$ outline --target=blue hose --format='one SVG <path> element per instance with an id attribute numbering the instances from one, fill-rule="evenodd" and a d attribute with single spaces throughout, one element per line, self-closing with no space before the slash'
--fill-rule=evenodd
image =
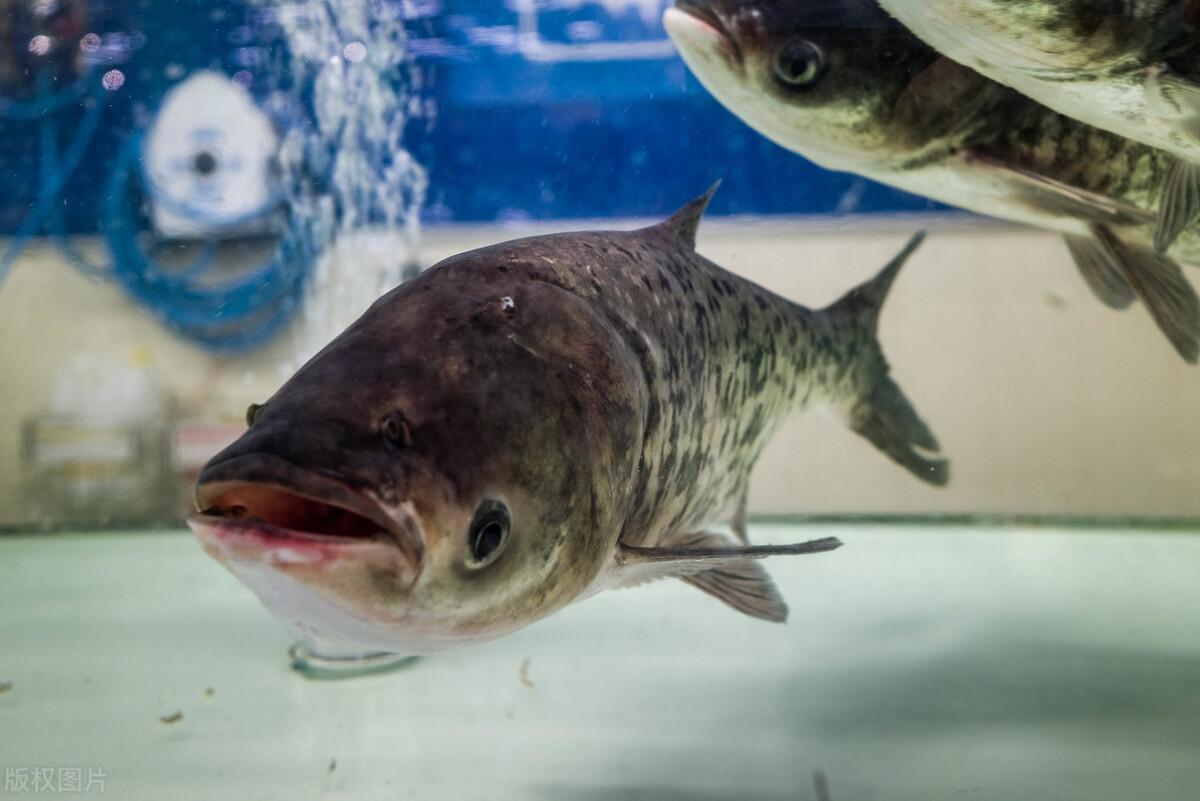
<path id="1" fill-rule="evenodd" d="M 34 99 L 27 101 L 15 101 L 0 97 L 0 118 L 18 121 L 30 121 L 41 119 L 81 100 L 88 94 L 89 85 L 92 81 L 92 74 L 87 72 L 73 83 L 52 94 L 39 92 Z"/>
<path id="2" fill-rule="evenodd" d="M 315 258 L 305 230 L 293 223 L 287 228 L 272 259 L 259 268 L 215 286 L 205 271 L 189 268 L 165 268 L 148 255 L 137 239 L 142 227 L 137 223 L 140 192 L 135 191 L 135 174 L 144 136 L 138 131 L 125 140 L 110 172 L 102 218 L 107 241 L 113 256 L 113 277 L 163 322 L 181 334 L 212 349 L 236 353 L 258 347 L 287 324 L 298 308 L 304 282 Z"/>
<path id="3" fill-rule="evenodd" d="M 295 221 L 290 221 L 273 257 L 261 267 L 223 283 L 213 282 L 210 268 L 215 264 L 218 244 L 209 240 L 192 266 L 169 268 L 155 261 L 138 240 L 145 227 L 140 220 L 141 193 L 136 190 L 135 165 L 140 162 L 143 132 L 132 133 L 122 144 L 109 176 L 101 223 L 111 255 L 111 265 L 93 265 L 71 244 L 63 223 L 60 200 L 64 188 L 93 139 L 105 107 L 103 87 L 96 81 L 92 101 L 61 159 L 57 152 L 58 129 L 51 114 L 87 96 L 88 76 L 51 96 L 44 81 L 39 81 L 38 99 L 22 103 L 0 100 L 0 117 L 21 120 L 41 119 L 41 186 L 33 207 L 21 223 L 0 260 L 0 282 L 29 242 L 41 229 L 50 232 L 70 264 L 87 275 L 113 278 L 167 326 L 201 345 L 221 352 L 241 352 L 260 347 L 290 321 L 299 307 L 303 285 L 315 258 L 311 234 Z"/>
<path id="4" fill-rule="evenodd" d="M 0 283 L 4 280 L 16 259 L 57 206 L 59 198 L 67 180 L 76 168 L 94 136 L 105 107 L 100 94 L 103 90 L 97 81 L 96 86 L 100 89 L 87 109 L 76 133 L 67 149 L 61 162 L 53 172 L 44 171 L 43 180 L 36 202 L 14 234 L 0 261 Z"/>

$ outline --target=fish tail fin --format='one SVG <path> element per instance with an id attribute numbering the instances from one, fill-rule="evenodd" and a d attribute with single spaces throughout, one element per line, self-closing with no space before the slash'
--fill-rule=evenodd
<path id="1" fill-rule="evenodd" d="M 873 444 L 893 460 L 925 482 L 939 486 L 947 485 L 949 478 L 949 462 L 938 454 L 940 447 L 936 438 L 890 375 L 890 368 L 877 337 L 880 311 L 899 270 L 924 239 L 924 232 L 920 232 L 873 278 L 850 291 L 823 312 L 853 351 L 849 376 L 849 396 L 839 405 L 850 428 Z"/>

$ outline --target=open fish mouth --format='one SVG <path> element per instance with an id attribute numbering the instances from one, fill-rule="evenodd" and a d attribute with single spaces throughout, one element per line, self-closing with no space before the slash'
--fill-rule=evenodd
<path id="1" fill-rule="evenodd" d="M 265 528 L 300 539 L 320 541 L 335 541 L 345 539 L 390 540 L 393 536 L 392 532 L 375 521 L 350 509 L 304 496 L 283 488 L 267 485 L 246 484 L 233 487 L 213 505 L 204 509 L 198 516 L 215 519 L 234 529 L 239 526 Z"/>
<path id="2" fill-rule="evenodd" d="M 421 563 L 424 545 L 419 527 L 411 515 L 404 512 L 392 513 L 368 496 L 333 479 L 310 472 L 277 457 L 251 454 L 206 467 L 195 492 L 199 511 L 188 519 L 194 529 L 228 538 L 241 536 L 257 538 L 261 546 L 268 547 L 273 543 L 294 546 L 306 543 L 334 546 L 376 543 L 397 548 L 414 571 Z"/>

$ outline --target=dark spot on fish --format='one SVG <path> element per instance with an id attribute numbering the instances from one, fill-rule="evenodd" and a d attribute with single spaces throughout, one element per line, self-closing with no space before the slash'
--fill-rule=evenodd
<path id="1" fill-rule="evenodd" d="M 755 442 L 763 430 L 765 423 L 764 409 L 762 404 L 756 405 L 753 413 L 751 419 L 742 433 L 740 440 L 741 447 L 745 447 Z"/>
<path id="2" fill-rule="evenodd" d="M 667 453 L 658 468 L 658 476 L 660 484 L 666 485 L 670 480 L 676 464 L 676 451 L 674 447 L 674 443 L 672 443 L 671 448 Z"/>
<path id="3" fill-rule="evenodd" d="M 634 506 L 638 507 L 642 506 L 646 498 L 646 494 L 648 487 L 649 476 L 652 466 L 647 464 L 643 456 L 637 470 L 637 475 L 632 492 Z"/>

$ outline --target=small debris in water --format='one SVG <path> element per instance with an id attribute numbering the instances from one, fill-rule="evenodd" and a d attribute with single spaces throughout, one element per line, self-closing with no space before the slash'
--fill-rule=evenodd
<path id="1" fill-rule="evenodd" d="M 1044 300 L 1047 306 L 1053 310 L 1058 311 L 1062 311 L 1066 309 L 1068 305 L 1067 300 L 1062 296 L 1054 292 L 1047 291 L 1044 296 Z"/>
<path id="2" fill-rule="evenodd" d="M 814 774 L 813 778 L 817 801 L 831 801 L 827 779 L 823 771 L 817 770 Z"/>
<path id="3" fill-rule="evenodd" d="M 519 681 L 525 686 L 532 689 L 535 685 L 530 678 L 528 673 L 531 662 L 531 658 L 524 658 L 520 666 L 519 673 Z"/>
<path id="4" fill-rule="evenodd" d="M 337 767 L 337 762 L 336 757 L 332 757 L 329 763 L 328 772 L 332 773 Z"/>
<path id="5" fill-rule="evenodd" d="M 160 721 L 164 724 L 175 724 L 183 719 L 183 712 L 178 710 L 170 714 L 160 717 Z"/>
<path id="6" fill-rule="evenodd" d="M 207 698 L 212 698 L 215 694 L 215 690 L 211 687 L 207 687 L 204 692 L 204 696 Z"/>
<path id="7" fill-rule="evenodd" d="M 0 694 L 8 692 L 12 689 L 13 685 L 12 681 L 4 681 L 0 683 Z"/>

